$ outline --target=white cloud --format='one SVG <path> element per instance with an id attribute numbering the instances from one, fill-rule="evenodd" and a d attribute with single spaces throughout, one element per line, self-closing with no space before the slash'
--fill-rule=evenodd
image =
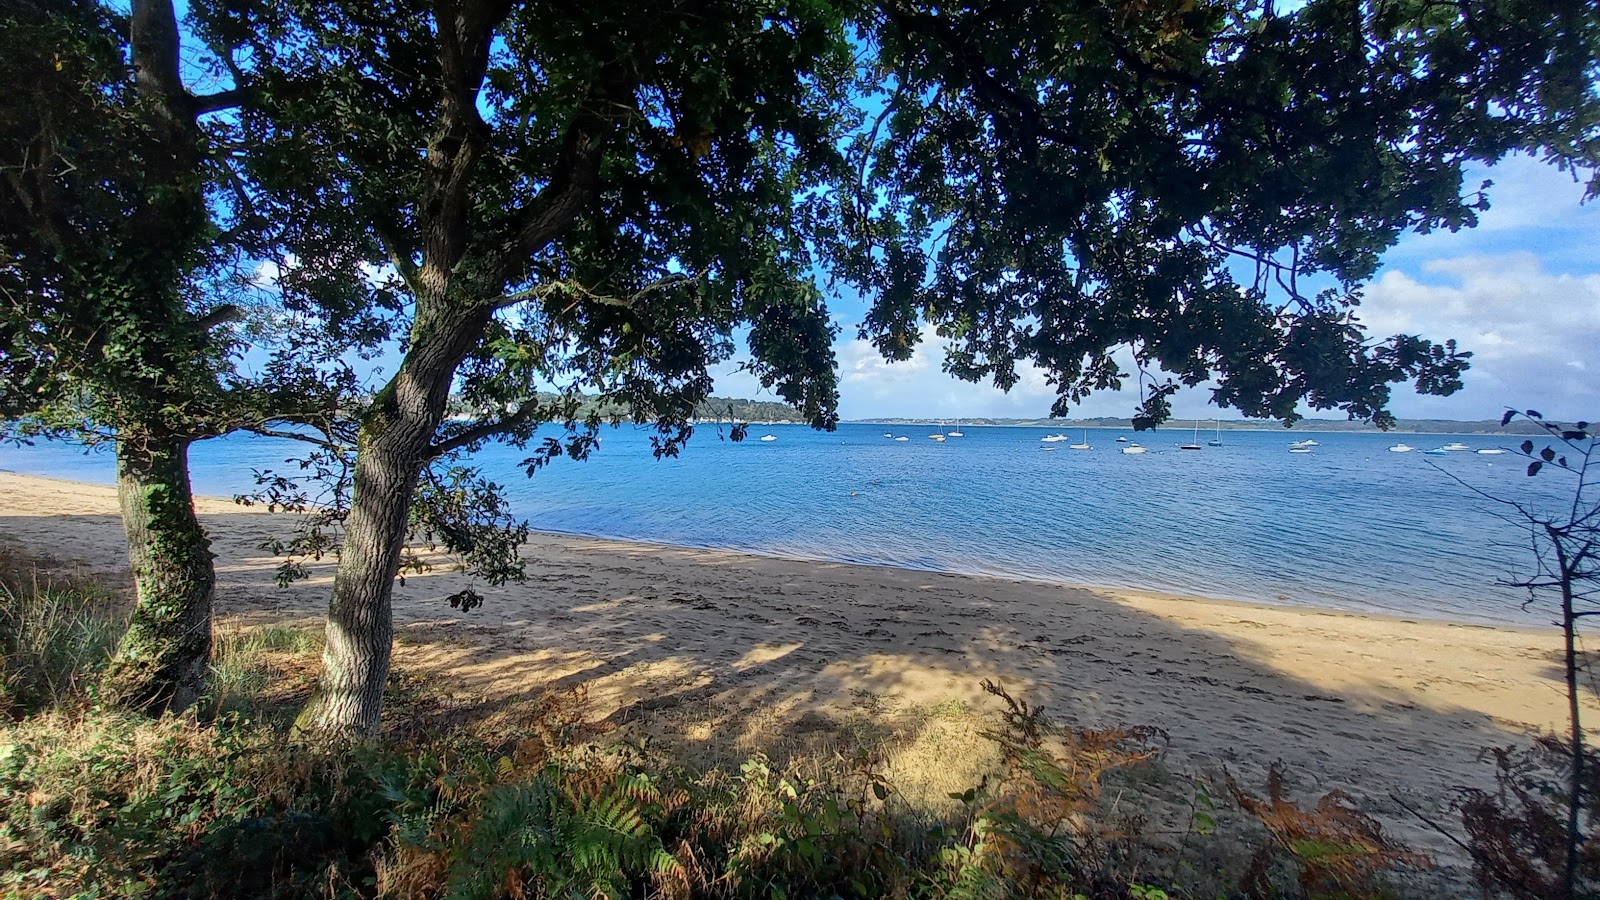
<path id="1" fill-rule="evenodd" d="M 1568 174 L 1526 156 L 1512 156 L 1493 167 L 1470 171 L 1466 184 L 1473 189 L 1483 177 L 1496 182 L 1488 191 L 1493 205 L 1475 229 L 1406 236 L 1385 258 L 1386 269 L 1369 288 L 1360 315 L 1376 338 L 1404 332 L 1438 340 L 1454 338 L 1475 356 L 1463 390 L 1448 398 L 1416 396 L 1407 384 L 1394 385 L 1391 409 L 1401 417 L 1496 418 L 1506 405 L 1531 406 L 1553 414 L 1600 419 L 1600 385 L 1590 376 L 1600 345 L 1600 258 L 1594 254 L 1594 235 L 1600 234 L 1600 203 L 1580 204 L 1584 188 Z M 1046 416 L 1055 394 L 1041 372 L 1028 365 L 1020 368 L 1021 381 L 1008 395 L 987 384 L 975 385 L 958 381 L 941 371 L 944 344 L 930 340 L 906 363 L 886 364 L 867 341 L 843 338 L 835 344 L 840 366 L 841 414 L 846 418 L 930 416 L 941 417 Z M 1135 381 L 1121 391 L 1097 393 L 1071 411 L 1074 416 L 1129 416 L 1139 402 Z M 1209 404 L 1209 384 L 1179 391 L 1172 403 L 1175 418 L 1207 418 L 1220 413 Z M 719 394 L 761 396 L 754 380 L 727 367 L 716 376 Z M 1131 372 L 1131 359 L 1121 350 L 1117 360 Z M 840 322 L 844 335 L 855 332 L 852 323 Z M 1338 413 L 1303 411 L 1310 415 L 1327 416 Z"/>
<path id="2" fill-rule="evenodd" d="M 1369 289 L 1359 315 L 1373 334 L 1415 333 L 1437 340 L 1454 338 L 1475 356 L 1463 390 L 1450 398 L 1416 397 L 1397 389 L 1394 407 L 1401 415 L 1461 418 L 1495 417 L 1506 405 L 1538 407 L 1553 415 L 1587 418 L 1600 411 L 1600 385 L 1585 373 L 1600 352 L 1600 274 L 1550 273 L 1536 254 L 1523 252 L 1434 260 L 1421 265 L 1421 275 L 1397 269 L 1384 273 Z"/>

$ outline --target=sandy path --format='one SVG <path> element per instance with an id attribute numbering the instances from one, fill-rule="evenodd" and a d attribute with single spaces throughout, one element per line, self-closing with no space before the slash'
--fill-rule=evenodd
<path id="1" fill-rule="evenodd" d="M 483 590 L 487 604 L 469 615 L 452 610 L 443 599 L 467 583 L 453 571 L 410 577 L 394 591 L 402 658 L 411 665 L 449 667 L 460 691 L 499 699 L 585 683 L 598 713 L 618 719 L 670 710 L 761 710 L 759 717 L 712 716 L 707 725 L 771 730 L 819 713 L 962 701 L 986 705 L 978 679 L 992 676 L 1063 718 L 1085 725 L 1149 724 L 1170 733 L 1172 762 L 1181 769 L 1210 770 L 1223 765 L 1248 777 L 1280 757 L 1316 787 L 1350 786 L 1382 807 L 1390 790 L 1437 809 L 1453 786 L 1486 782 L 1478 750 L 1563 721 L 1555 630 L 1518 630 L 1076 588 L 538 534 L 525 549 L 530 577 L 526 584 Z M 0 537 L 94 571 L 121 572 L 127 561 L 110 488 L 0 473 Z M 329 573 L 284 591 L 271 584 L 273 561 L 256 547 L 281 518 L 204 498 L 198 504 L 218 554 L 220 614 L 259 620 L 315 620 L 325 604 Z"/>

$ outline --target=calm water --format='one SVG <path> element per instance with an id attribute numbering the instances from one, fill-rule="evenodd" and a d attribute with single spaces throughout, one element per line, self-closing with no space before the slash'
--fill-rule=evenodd
<path id="1" fill-rule="evenodd" d="M 1114 430 L 1089 430 L 1089 452 L 1038 443 L 1046 429 L 966 426 L 965 437 L 931 442 L 932 426 L 845 425 L 831 435 L 796 426 L 753 426 L 748 441 L 734 445 L 704 427 L 679 459 L 656 461 L 650 456 L 647 430 L 626 428 L 606 432 L 602 449 L 584 464 L 561 460 L 527 480 L 515 464 L 526 454 L 498 446 L 479 455 L 478 464 L 510 487 L 518 510 L 536 529 L 802 557 L 1477 621 L 1542 624 L 1548 615 L 1520 610 L 1521 592 L 1494 584 L 1526 563 L 1521 533 L 1497 518 L 1492 505 L 1427 463 L 1501 496 L 1554 499 L 1564 485 L 1554 478 L 1526 478 L 1516 457 L 1455 453 L 1443 458 L 1386 452 L 1402 439 L 1420 450 L 1457 439 L 1476 449 L 1509 442 L 1486 436 L 1223 432 L 1224 447 L 1182 452 L 1188 429 L 1129 436 L 1152 450 L 1142 457 L 1120 454 Z M 250 468 L 275 467 L 298 448 L 270 439 L 238 437 L 196 445 L 192 453 L 195 490 L 223 497 L 250 488 Z M 0 469 L 107 483 L 113 480 L 111 455 L 46 445 L 0 449 Z M 1309 437 L 1322 443 L 1310 455 L 1286 453 L 1289 441 Z M 909 442 L 890 441 L 883 432 L 909 435 Z"/>

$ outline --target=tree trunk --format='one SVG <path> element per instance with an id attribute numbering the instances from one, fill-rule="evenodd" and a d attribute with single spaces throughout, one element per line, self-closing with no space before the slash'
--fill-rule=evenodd
<path id="1" fill-rule="evenodd" d="M 361 426 L 351 499 L 326 626 L 326 645 L 319 691 L 297 720 L 296 727 L 338 732 L 374 732 L 379 724 L 392 647 L 392 590 L 408 535 L 409 509 L 421 471 L 430 459 L 435 432 L 443 418 L 455 370 L 471 345 L 479 338 L 492 312 L 489 308 L 450 309 L 443 303 L 444 313 L 419 313 L 411 349 L 396 375 L 376 399 Z"/>
<path id="2" fill-rule="evenodd" d="M 1579 575 L 1569 558 L 1565 541 L 1569 537 L 1564 529 L 1546 525 L 1546 530 L 1556 552 L 1562 602 L 1562 623 L 1564 639 L 1564 675 L 1569 707 L 1570 751 L 1571 764 L 1564 853 L 1563 896 L 1568 900 L 1574 900 L 1578 895 L 1580 849 L 1585 841 L 1580 829 L 1581 813 L 1584 807 L 1585 757 L 1578 678 L 1577 618 L 1574 598 L 1573 583 Z"/>
<path id="3" fill-rule="evenodd" d="M 208 541 L 193 508 L 187 460 L 188 440 L 128 435 L 117 443 L 118 495 L 136 589 L 136 606 L 105 682 L 108 700 L 155 714 L 183 711 L 195 703 L 203 692 L 210 659 L 215 573 Z"/>

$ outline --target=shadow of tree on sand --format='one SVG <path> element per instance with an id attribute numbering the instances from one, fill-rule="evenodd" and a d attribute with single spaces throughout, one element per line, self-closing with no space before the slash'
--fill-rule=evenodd
<path id="1" fill-rule="evenodd" d="M 450 690 L 461 720 L 487 720 L 558 692 L 582 689 L 598 723 L 715 755 L 742 752 L 843 728 L 913 729 L 942 735 L 922 750 L 927 765 L 964 777 L 976 747 L 969 718 L 929 711 L 990 709 L 979 682 L 989 677 L 1063 721 L 1085 727 L 1149 725 L 1167 732 L 1171 766 L 1204 775 L 1226 769 L 1246 783 L 1259 783 L 1271 761 L 1281 759 L 1309 791 L 1344 787 L 1388 823 L 1406 823 L 1390 792 L 1423 809 L 1441 810 L 1455 786 L 1489 784 L 1492 770 L 1478 759 L 1481 749 L 1524 740 L 1523 727 L 1487 712 L 1387 686 L 1381 671 L 1361 672 L 1360 641 L 1326 678 L 1291 674 L 1269 646 L 1246 635 L 1272 626 L 1270 613 L 1239 605 L 1227 634 L 1092 591 L 1059 586 L 539 535 L 528 546 L 529 580 L 501 588 L 479 587 L 487 603 L 468 615 L 450 609 L 444 598 L 467 583 L 463 575 L 442 568 L 396 585 L 397 668 Z M 218 614 L 239 622 L 320 622 L 331 567 L 317 566 L 312 580 L 282 590 L 271 585 L 274 562 L 256 547 L 274 523 L 257 513 L 202 515 L 218 556 Z M 120 562 L 106 553 L 121 537 L 115 516 L 85 516 L 51 524 L 56 546 L 42 549 L 113 571 Z M 37 535 L 37 520 L 0 515 L 0 534 Z M 1438 650 L 1397 625 L 1392 641 L 1416 643 L 1417 658 Z"/>

